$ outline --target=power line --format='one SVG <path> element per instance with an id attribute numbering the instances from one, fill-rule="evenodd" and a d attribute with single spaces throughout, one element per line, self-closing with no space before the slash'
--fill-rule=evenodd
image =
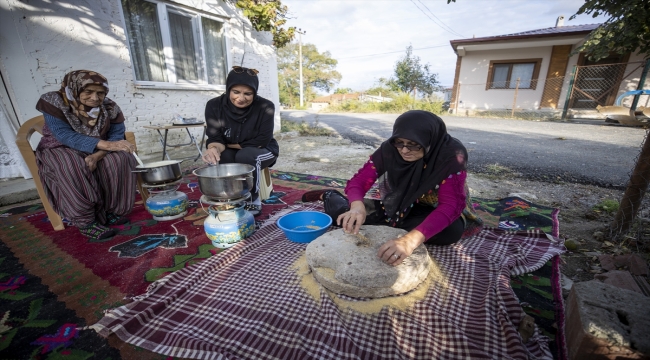
<path id="1" fill-rule="evenodd" d="M 428 8 L 427 5 L 420 0 L 418 0 L 429 12 L 432 16 L 436 18 L 440 23 L 441 24 L 452 32 L 459 36 L 463 38 L 465 38 L 465 36 L 457 32 L 447 25 L 431 11 L 432 10 Z"/>
<path id="2" fill-rule="evenodd" d="M 419 10 L 433 22 L 437 25 L 443 30 L 455 36 L 460 36 L 464 38 L 466 38 L 462 35 L 457 33 L 447 26 L 447 28 L 444 27 L 444 23 L 438 19 L 443 25 L 440 24 L 430 16 L 421 8 L 420 8 L 414 0 L 410 0 L 416 7 Z M 427 7 L 423 4 L 427 9 L 428 10 L 433 14 Z"/>
<path id="3" fill-rule="evenodd" d="M 400 51 L 395 51 L 382 53 L 370 54 L 356 56 L 339 58 L 337 59 L 347 59 L 364 57 L 382 55 L 405 52 L 403 51 L 405 50 L 398 50 Z M 434 48 L 445 47 L 449 46 L 449 44 L 444 44 L 446 45 L 429 46 L 431 47 L 415 48 L 411 50 L 422 50 Z"/>

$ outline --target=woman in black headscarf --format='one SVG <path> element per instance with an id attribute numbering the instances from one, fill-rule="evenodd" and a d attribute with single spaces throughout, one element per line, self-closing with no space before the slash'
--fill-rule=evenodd
<path id="1" fill-rule="evenodd" d="M 386 225 L 406 229 L 408 233 L 397 239 L 390 240 L 380 247 L 377 255 L 388 264 L 397 265 L 410 255 L 415 248 L 424 242 L 437 245 L 445 245 L 457 242 L 468 228 L 474 231 L 480 228 L 481 221 L 473 211 L 469 199 L 468 189 L 465 183 L 467 151 L 460 141 L 450 136 L 442 119 L 430 112 L 416 110 L 406 112 L 397 118 L 394 124 L 392 136 L 371 155 L 370 159 L 347 184 L 345 191 L 349 201 L 335 190 L 328 190 L 321 194 L 317 192 L 306 193 L 302 201 L 310 201 L 318 197 L 323 199 L 326 210 L 346 232 L 358 233 L 360 225 Z M 381 200 L 375 202 L 375 211 L 368 215 L 363 200 L 366 193 L 378 179 Z"/>
<path id="2" fill-rule="evenodd" d="M 275 108 L 272 102 L 257 95 L 259 85 L 258 70 L 238 66 L 234 66 L 226 78 L 226 92 L 220 96 L 212 99 L 206 104 L 205 117 L 207 124 L 207 149 L 203 154 L 202 159 L 209 164 L 224 163 L 238 163 L 249 164 L 255 167 L 253 188 L 251 192 L 251 203 L 247 205 L 247 210 L 257 216 L 261 211 L 261 202 L 259 196 L 259 185 L 261 170 L 274 164 L 279 154 L 279 146 L 273 135 Z"/>

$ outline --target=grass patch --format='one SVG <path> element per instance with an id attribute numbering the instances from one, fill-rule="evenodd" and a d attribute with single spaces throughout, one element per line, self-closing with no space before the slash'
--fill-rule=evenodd
<path id="1" fill-rule="evenodd" d="M 443 112 L 442 107 L 442 101 L 414 100 L 409 94 L 402 94 L 387 102 L 361 102 L 357 100 L 352 100 L 346 101 L 340 104 L 331 105 L 321 110 L 321 112 L 343 112 L 366 113 L 402 113 L 411 110 L 423 110 L 431 112 L 435 114 L 440 114 Z"/>
<path id="2" fill-rule="evenodd" d="M 498 164 L 499 163 L 494 163 L 479 167 L 476 172 L 481 174 L 488 179 L 495 180 L 499 180 L 510 177 L 514 177 L 518 175 L 514 170 L 502 165 Z"/>
<path id="3" fill-rule="evenodd" d="M 302 136 L 330 136 L 334 133 L 330 130 L 319 126 L 318 121 L 312 124 L 309 124 L 304 121 L 298 122 L 291 121 L 289 120 L 281 119 L 281 132 L 298 132 Z"/>
<path id="4" fill-rule="evenodd" d="M 297 162 L 301 163 L 310 162 L 331 162 L 327 159 L 323 159 L 319 157 L 299 157 L 297 160 Z"/>
<path id="5" fill-rule="evenodd" d="M 495 176 L 501 176 L 510 175 L 514 174 L 514 171 L 509 168 L 505 166 L 500 165 L 497 163 L 493 164 L 490 164 L 485 166 L 485 172 L 490 175 Z"/>
<path id="6" fill-rule="evenodd" d="M 600 202 L 591 208 L 595 211 L 601 212 L 605 212 L 609 214 L 616 212 L 617 211 L 618 211 L 620 205 L 618 201 L 610 199 L 605 199 Z"/>

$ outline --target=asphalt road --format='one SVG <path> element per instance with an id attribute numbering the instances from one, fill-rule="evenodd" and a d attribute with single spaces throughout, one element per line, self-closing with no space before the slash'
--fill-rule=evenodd
<path id="1" fill-rule="evenodd" d="M 522 174 L 524 178 L 534 180 L 574 182 L 608 187 L 623 188 L 628 181 L 646 134 L 644 129 L 619 126 L 606 123 L 602 120 L 588 120 L 577 122 L 552 122 L 443 116 L 449 133 L 463 142 L 469 153 L 469 170 L 477 172 L 487 172 L 495 163 Z M 282 118 L 299 122 L 315 123 L 328 128 L 353 141 L 377 146 L 391 135 L 393 123 L 398 114 L 321 114 L 305 111 L 281 111 Z"/>

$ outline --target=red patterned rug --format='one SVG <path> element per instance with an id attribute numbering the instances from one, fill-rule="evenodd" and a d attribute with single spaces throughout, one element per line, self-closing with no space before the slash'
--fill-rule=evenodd
<path id="1" fill-rule="evenodd" d="M 74 328 L 97 322 L 106 310 L 129 302 L 133 296 L 144 293 L 150 284 L 170 273 L 201 261 L 221 251 L 213 246 L 203 230 L 199 190 L 194 177 L 186 175 L 179 189 L 187 194 L 189 199 L 188 214 L 183 218 L 167 221 L 156 221 L 146 210 L 139 196 L 128 224 L 117 227 L 119 234 L 105 242 L 90 241 L 79 233 L 78 229 L 68 226 L 62 231 L 54 231 L 41 204 L 21 206 L 3 212 L 1 216 L 0 281 L 0 315 L 5 315 L 0 324 L 0 359 L 10 354 L 14 358 L 39 358 L 56 354 L 67 357 L 74 352 L 82 358 L 92 355 L 98 358 L 116 357 L 113 349 L 100 337 L 87 334 L 82 336 L 98 339 L 86 340 L 89 348 L 78 347 L 79 341 L 72 340 L 80 335 Z M 275 185 L 273 195 L 264 202 L 261 215 L 255 218 L 257 223 L 300 199 L 304 190 Z M 136 347 L 119 345 L 121 357 L 126 359 L 144 355 Z M 49 308 L 57 307 L 56 311 L 46 311 L 42 308 L 44 292 Z M 145 352 L 149 358 L 159 358 L 156 354 Z M 71 314 L 63 315 L 64 310 Z"/>

